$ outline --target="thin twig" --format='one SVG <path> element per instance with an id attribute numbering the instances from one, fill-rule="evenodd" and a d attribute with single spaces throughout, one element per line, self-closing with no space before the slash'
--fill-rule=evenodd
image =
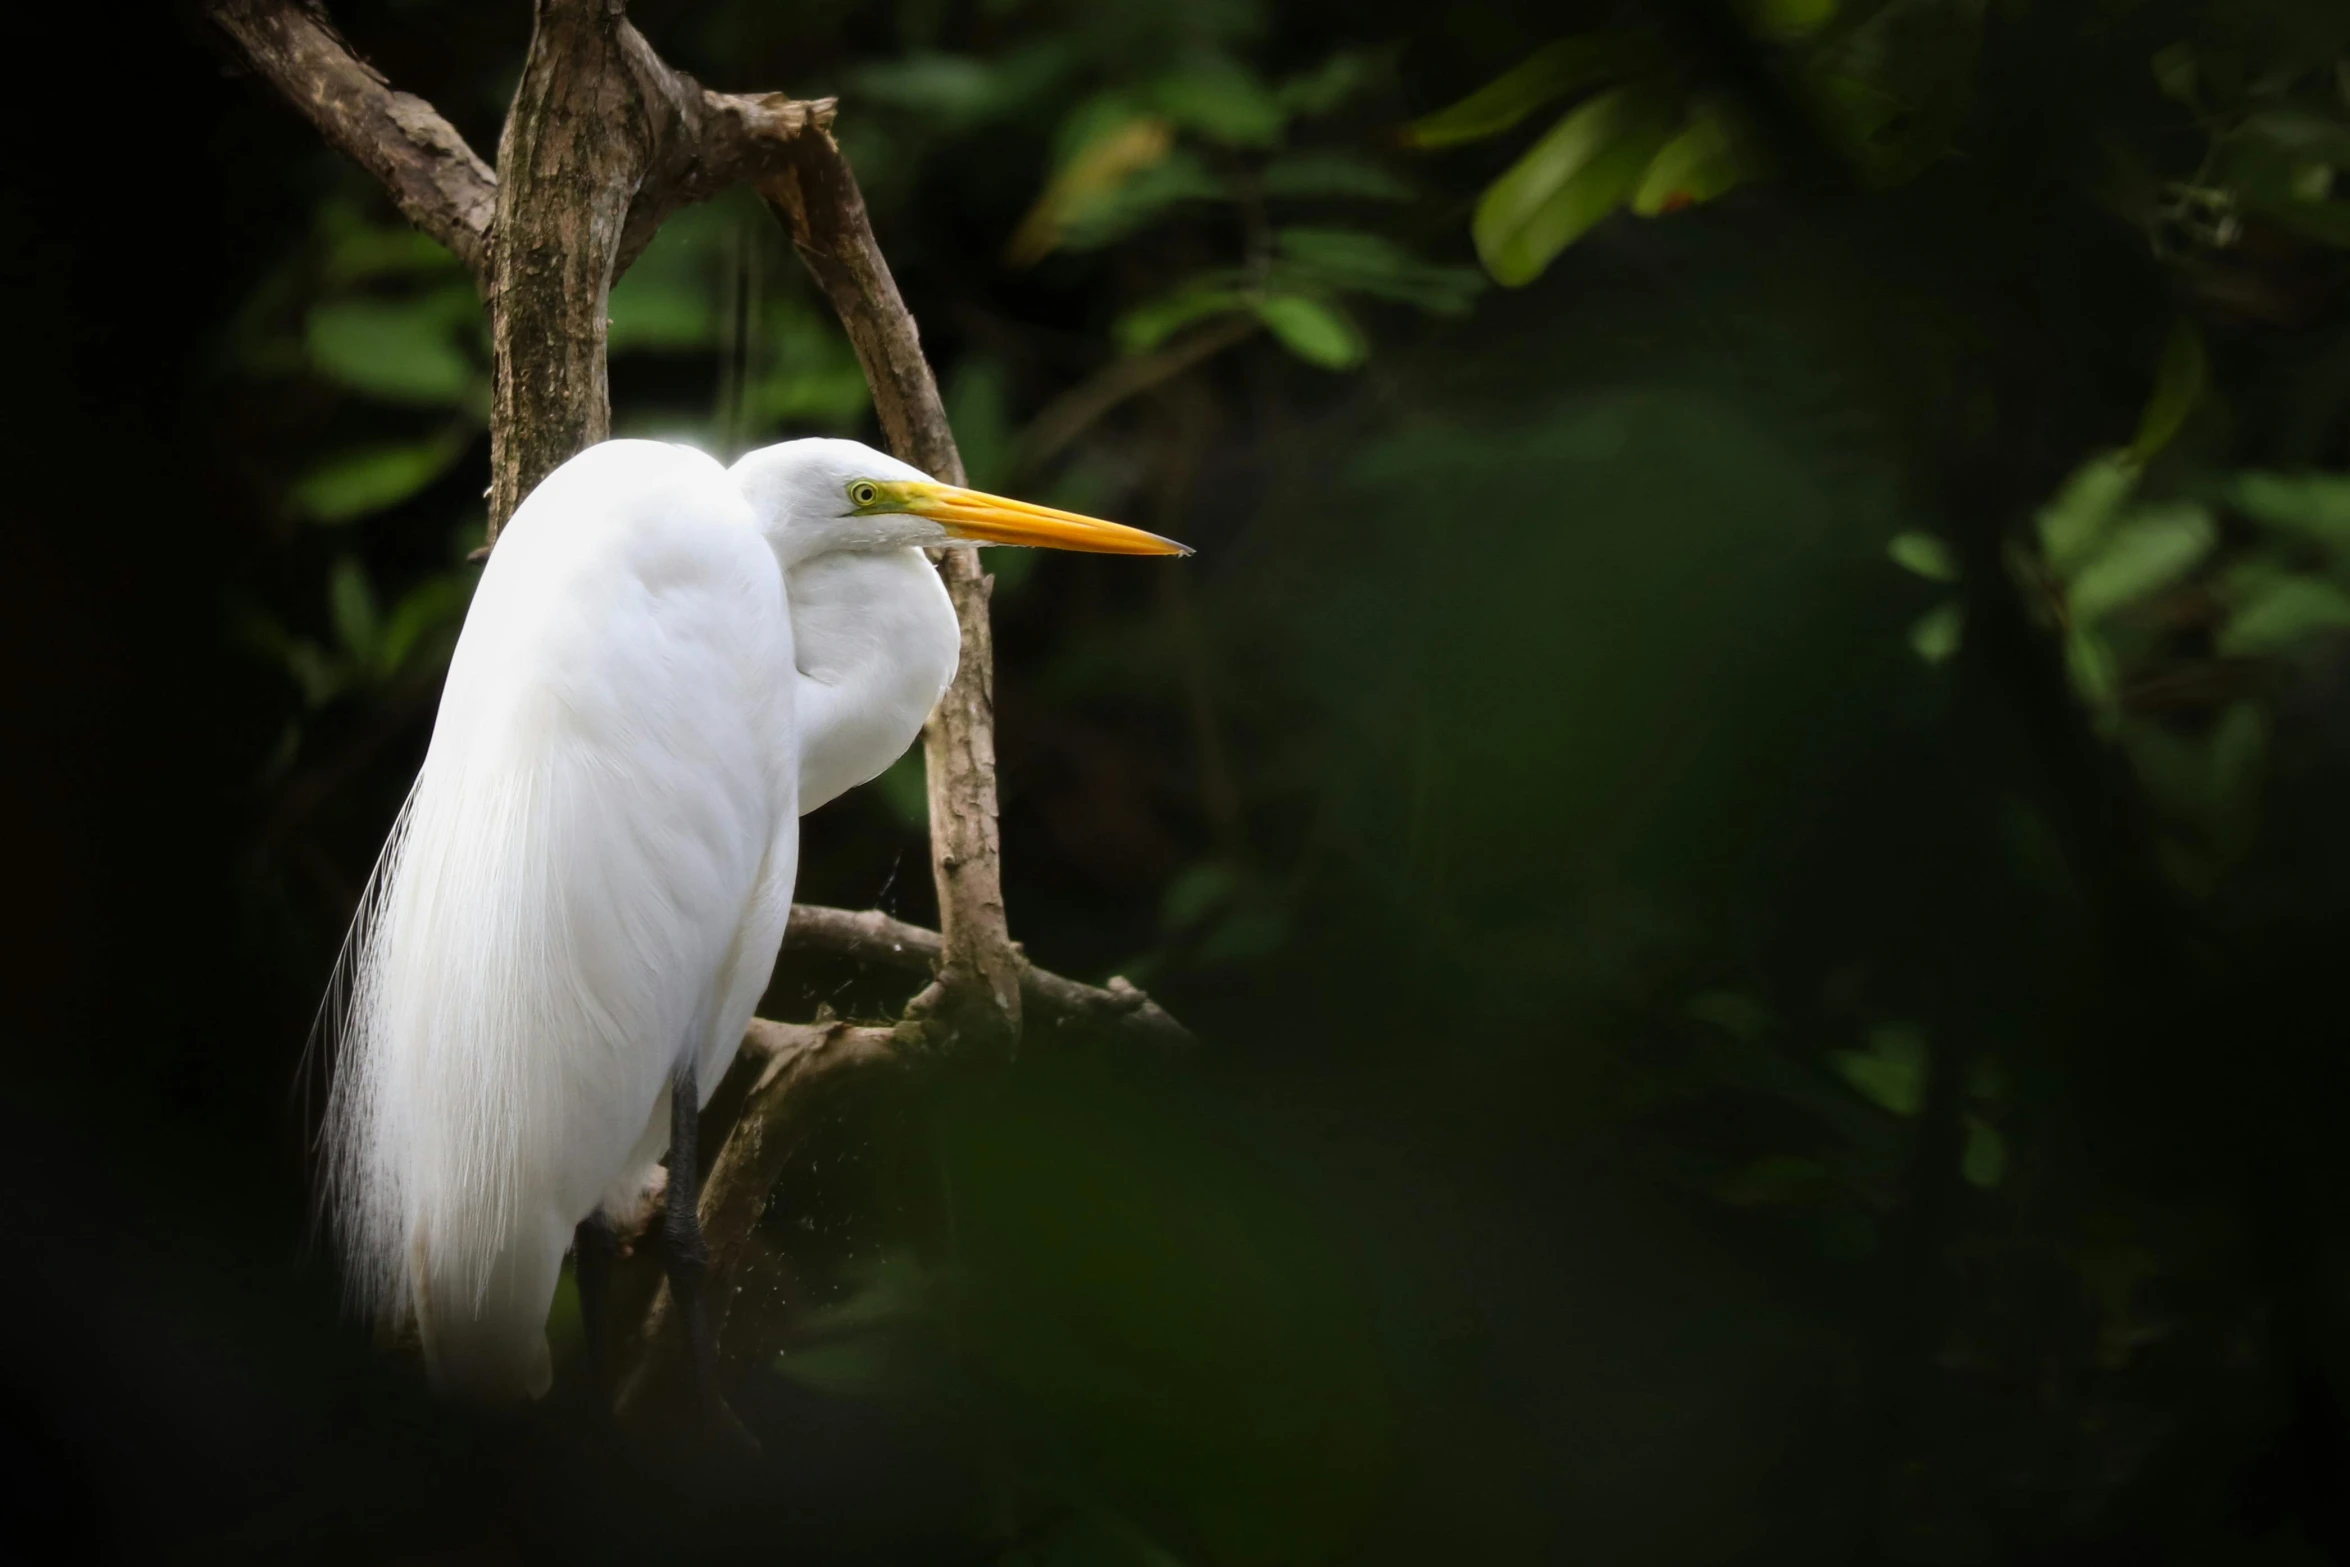
<path id="1" fill-rule="evenodd" d="M 1026 473 L 1038 469 L 1119 404 L 1168 381 L 1252 335 L 1260 325 L 1254 316 L 1234 316 L 1202 327 L 1150 353 L 1116 360 L 1044 407 L 1030 423 L 1019 441 L 1018 470 Z"/>

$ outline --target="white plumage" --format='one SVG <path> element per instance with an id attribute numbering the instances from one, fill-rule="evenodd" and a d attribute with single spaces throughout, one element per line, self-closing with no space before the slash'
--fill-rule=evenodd
<path id="1" fill-rule="evenodd" d="M 955 670 L 959 630 L 943 586 L 917 546 L 970 539 L 1159 554 L 1180 548 L 1135 531 L 930 483 L 913 468 L 850 441 L 798 441 L 752 453 L 730 470 L 683 446 L 616 440 L 585 451 L 549 476 L 513 515 L 485 569 L 452 660 L 427 758 L 376 869 L 346 951 L 350 985 L 326 1127 L 328 1191 L 358 1303 L 382 1321 L 416 1324 L 436 1386 L 493 1401 L 543 1392 L 551 1375 L 543 1325 L 565 1251 L 584 1217 L 639 1204 L 669 1139 L 669 1086 L 688 1061 L 704 1098 L 723 1077 L 771 971 L 792 902 L 800 813 L 877 774 L 906 749 Z"/>

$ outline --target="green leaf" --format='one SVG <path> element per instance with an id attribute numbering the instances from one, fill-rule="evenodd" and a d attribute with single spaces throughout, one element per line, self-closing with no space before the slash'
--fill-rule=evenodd
<path id="1" fill-rule="evenodd" d="M 2242 699 L 2231 704 L 2213 727 L 2209 740 L 2210 798 L 2215 811 L 2249 825 L 2251 811 L 2258 803 L 2269 751 L 2269 722 L 2260 703 Z"/>
<path id="2" fill-rule="evenodd" d="M 1067 40 L 1047 38 L 989 59 L 928 51 L 859 67 L 849 75 L 849 94 L 860 107 L 883 104 L 954 131 L 968 131 L 1045 101 L 1066 82 L 1077 59 Z"/>
<path id="3" fill-rule="evenodd" d="M 2076 691 L 2086 706 L 2098 713 L 2110 713 L 2117 701 L 2119 678 L 2113 654 L 2103 638 L 2088 626 L 2077 624 L 2067 633 L 2065 644 L 2066 663 Z"/>
<path id="4" fill-rule="evenodd" d="M 2171 44 L 2156 52 L 2150 59 L 2151 72 L 2162 95 L 2193 109 L 2197 107 L 2198 65 L 2192 46 L 2182 42 Z"/>
<path id="5" fill-rule="evenodd" d="M 1888 544 L 1887 554 L 1895 563 L 1918 575 L 1937 582 L 1950 583 L 1959 580 L 1959 568 L 1947 545 L 1939 537 L 1911 530 L 1895 536 Z"/>
<path id="6" fill-rule="evenodd" d="M 1834 17 L 1838 8 L 1838 0 L 1748 0 L 1743 7 L 1750 25 L 1765 36 L 1781 41 L 1801 38 L 1816 32 Z"/>
<path id="7" fill-rule="evenodd" d="M 756 338 L 757 369 L 743 391 L 743 409 L 753 431 L 769 430 L 780 424 L 818 427 L 846 433 L 854 429 L 869 405 L 870 392 L 861 367 L 835 315 L 819 307 L 796 288 L 772 293 Z"/>
<path id="8" fill-rule="evenodd" d="M 433 632 L 458 626 L 466 614 L 479 573 L 468 569 L 447 573 L 426 580 L 404 595 L 386 620 L 376 654 L 376 665 L 386 677 L 400 673 Z"/>
<path id="9" fill-rule="evenodd" d="M 1307 295 L 1269 295 L 1253 302 L 1254 311 L 1282 344 L 1298 357 L 1326 369 L 1343 370 L 1359 364 L 1368 356 L 1368 345 L 1357 328 L 1336 305 Z"/>
<path id="10" fill-rule="evenodd" d="M 1519 286 L 1535 279 L 1561 250 L 1622 204 L 1672 130 L 1673 106 L 1664 94 L 1652 89 L 1629 87 L 1604 92 L 1566 116 L 1485 192 L 1476 209 L 1471 232 L 1488 272 L 1504 285 Z"/>
<path id="11" fill-rule="evenodd" d="M 2211 770 L 2206 749 L 2197 739 L 2163 724 L 2145 723 L 2129 725 L 2119 737 L 2143 791 L 2164 816 L 2177 820 L 2194 821 L 2208 814 L 2211 798 Z"/>
<path id="12" fill-rule="evenodd" d="M 1630 201 L 1631 209 L 1640 216 L 1654 216 L 1717 198 L 1739 183 L 1740 170 L 1725 122 L 1717 115 L 1702 110 L 1652 157 Z"/>
<path id="13" fill-rule="evenodd" d="M 1870 1031 L 1866 1050 L 1836 1052 L 1832 1058 L 1840 1074 L 1865 1097 L 1897 1116 L 1914 1116 L 1923 1104 L 1930 1052 L 1923 1034 L 1913 1025 L 1891 1022 Z"/>
<path id="14" fill-rule="evenodd" d="M 1961 0 L 1957 3 L 1910 4 L 1881 7 L 1877 16 L 1850 30 L 1841 19 L 1832 29 L 1841 40 L 1816 47 L 1807 63 L 1806 75 L 1831 133 L 1872 184 L 1887 188 L 1916 176 L 1947 151 L 1971 104 L 1983 33 L 1983 6 Z"/>
<path id="15" fill-rule="evenodd" d="M 323 706 L 348 683 L 349 666 L 332 658 L 314 643 L 306 639 L 297 639 L 289 642 L 284 650 L 285 667 L 300 689 L 306 705 L 314 709 Z"/>
<path id="16" fill-rule="evenodd" d="M 918 1382 L 901 1348 L 888 1335 L 859 1333 L 797 1347 L 776 1356 L 773 1368 L 788 1379 L 819 1392 L 842 1398 L 881 1400 L 909 1397 L 918 1390 Z"/>
<path id="17" fill-rule="evenodd" d="M 1070 194 L 1062 204 L 1060 244 L 1072 250 L 1097 249 L 1136 232 L 1184 202 L 1227 199 L 1227 187 L 1195 155 L 1176 147 L 1159 160 L 1087 192 Z"/>
<path id="18" fill-rule="evenodd" d="M 361 565 L 354 557 L 345 556 L 336 561 L 329 574 L 329 602 L 337 635 L 346 650 L 363 661 L 370 659 L 376 647 L 380 627 L 375 597 Z"/>
<path id="19" fill-rule="evenodd" d="M 1175 125 L 1166 116 L 1143 112 L 1123 96 L 1108 93 L 1089 101 L 1066 116 L 1061 131 L 1062 152 L 1049 180 L 1008 241 L 1004 253 L 1008 265 L 1027 266 L 1043 258 L 1063 242 L 1073 222 L 1091 216 L 1097 244 L 1127 230 L 1142 215 L 1159 210 L 1185 187 L 1207 181 L 1206 194 L 1222 191 L 1193 159 L 1174 192 L 1144 202 L 1144 213 L 1120 215 L 1108 202 L 1121 188 L 1170 159 L 1175 154 Z"/>
<path id="20" fill-rule="evenodd" d="M 2291 650 L 2320 633 L 2350 629 L 2350 594 L 2324 578 L 2291 574 L 2273 582 L 2233 612 L 2216 639 L 2217 651 L 2226 656 L 2270 654 Z"/>
<path id="21" fill-rule="evenodd" d="M 1252 72 L 1229 58 L 1215 57 L 1159 78 L 1149 89 L 1149 98 L 1158 109 L 1178 125 L 1226 146 L 1268 147 L 1278 141 L 1287 118 L 1283 104 Z"/>
<path id="22" fill-rule="evenodd" d="M 428 297 L 398 302 L 364 298 L 327 301 L 313 307 L 306 322 L 305 347 L 310 364 L 321 374 L 353 390 L 391 402 L 446 405 L 462 404 L 477 378 L 474 365 L 451 336 L 441 303 Z"/>
<path id="23" fill-rule="evenodd" d="M 1629 33 L 1572 37 L 1552 43 L 1516 67 L 1455 104 L 1409 123 L 1402 136 L 1407 145 L 1434 149 L 1484 139 L 1503 132 L 1540 107 L 1565 94 L 1628 76 L 1646 67 L 1655 58 L 1652 44 Z"/>
<path id="24" fill-rule="evenodd" d="M 320 211 L 320 226 L 327 240 L 320 279 L 328 290 L 342 292 L 357 284 L 381 278 L 463 277 L 463 268 L 452 253 L 435 240 L 406 223 L 380 224 L 370 222 L 355 206 L 336 200 Z"/>
<path id="25" fill-rule="evenodd" d="M 2121 453 L 2096 455 L 2077 469 L 2056 497 L 2038 514 L 2038 525 L 2046 564 L 2060 580 L 2067 579 L 2097 549 L 2109 525 L 2137 483 L 2138 469 Z"/>
<path id="26" fill-rule="evenodd" d="M 467 442 L 462 433 L 453 436 L 445 434 L 422 441 L 364 447 L 329 457 L 292 484 L 289 494 L 296 509 L 315 521 L 335 523 L 383 510 L 413 496 L 444 474 L 465 449 Z"/>
<path id="27" fill-rule="evenodd" d="M 1475 269 L 1429 263 L 1381 236 L 1356 230 L 1318 227 L 1284 227 L 1276 233 L 1279 279 L 1310 292 L 1342 291 L 1397 300 L 1440 314 L 1464 313 L 1486 283 Z"/>
<path id="28" fill-rule="evenodd" d="M 2111 530 L 2102 549 L 2074 576 L 2067 593 L 2067 603 L 2075 622 L 2089 623 L 2176 583 L 2198 564 L 2217 542 L 2217 531 L 2210 516 L 2201 505 L 2184 502 L 2138 511 Z"/>
<path id="29" fill-rule="evenodd" d="M 1344 152 L 1298 152 L 1274 158 L 1261 171 L 1258 182 L 1265 196 L 1298 199 L 1355 199 L 1397 201 L 1410 199 L 1412 188 L 1370 160 Z"/>
<path id="30" fill-rule="evenodd" d="M 917 52 L 900 58 L 866 64 L 853 71 L 850 80 L 854 93 L 868 102 L 924 111 L 949 120 L 970 118 L 990 104 L 994 91 L 996 68 L 988 61 L 977 57 L 936 52 Z"/>
<path id="31" fill-rule="evenodd" d="M 716 280 L 699 272 L 673 271 L 641 261 L 613 286 L 608 301 L 608 352 L 619 353 L 640 350 L 680 352 L 707 348 L 718 341 L 719 321 Z"/>
<path id="32" fill-rule="evenodd" d="M 2170 442 L 2204 393 L 2208 375 L 2206 354 L 2201 334 L 2192 320 L 2182 317 L 2174 326 L 2167 341 L 2157 373 L 2155 385 L 2128 453 L 2130 460 L 2142 466 Z"/>
<path id="33" fill-rule="evenodd" d="M 1913 624 L 1908 635 L 1909 644 L 1919 657 L 1930 665 L 1939 665 L 1954 655 L 1962 645 L 1964 625 L 1963 605 L 1958 600 L 1949 600 L 1929 611 Z"/>
<path id="34" fill-rule="evenodd" d="M 2252 471 L 2239 476 L 2230 488 L 2228 498 L 2236 508 L 2258 522 L 2294 533 L 2335 551 L 2350 552 L 2350 478 L 2324 474 L 2287 475 Z"/>
<path id="35" fill-rule="evenodd" d="M 1280 106 L 1291 114 L 1310 117 L 1329 114 L 1369 86 L 1378 77 L 1378 64 L 1372 56 L 1349 50 L 1335 55 L 1319 67 L 1284 81 L 1275 93 Z"/>
<path id="36" fill-rule="evenodd" d="M 843 1300 L 806 1309 L 799 1324 L 810 1333 L 829 1335 L 891 1327 L 920 1320 L 927 1312 L 937 1286 L 936 1278 L 914 1253 L 901 1249 L 890 1249 L 857 1267 L 857 1288 Z"/>
<path id="37" fill-rule="evenodd" d="M 1996 1128 L 1979 1116 L 1970 1113 L 1965 1116 L 1965 1136 L 1961 1164 L 1962 1177 L 1971 1185 L 1984 1190 L 1995 1189 L 2004 1178 L 2007 1158 L 2004 1140 Z"/>
<path id="38" fill-rule="evenodd" d="M 1906 110 L 1901 98 L 1871 81 L 1843 72 L 1818 68 L 1812 74 L 1811 103 L 1829 137 L 1857 162 L 1866 163 L 1888 129 L 1898 124 Z"/>
<path id="39" fill-rule="evenodd" d="M 2297 103 L 2277 103 L 2248 115 L 2231 139 L 2257 148 L 2260 155 L 2274 164 L 2285 167 L 2315 165 L 2336 168 L 2350 168 L 2350 119 Z"/>
<path id="40" fill-rule="evenodd" d="M 1230 279 L 1231 274 L 1214 274 L 1188 280 L 1168 293 L 1132 309 L 1120 318 L 1113 330 L 1127 352 L 1145 352 L 1184 327 L 1207 318 L 1250 309 L 1251 296 Z"/>
<path id="41" fill-rule="evenodd" d="M 1231 866 L 1219 861 L 1205 861 L 1187 868 L 1169 884 L 1162 898 L 1161 921 L 1167 929 L 1180 931 L 1194 926 L 1215 910 L 1230 901 L 1239 888 L 1239 879 Z"/>
<path id="42" fill-rule="evenodd" d="M 948 420 L 965 467 L 968 482 L 981 489 L 999 489 L 1009 480 L 1015 434 L 1011 420 L 1009 380 L 1002 363 L 979 354 L 966 354 L 947 379 L 943 399 Z"/>

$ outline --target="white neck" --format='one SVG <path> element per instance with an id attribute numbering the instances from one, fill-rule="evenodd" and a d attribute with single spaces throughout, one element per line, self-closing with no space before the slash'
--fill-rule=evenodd
<path id="1" fill-rule="evenodd" d="M 952 604 L 936 571 L 918 548 L 836 550 L 784 564 L 797 666 L 796 715 L 800 744 L 800 810 L 804 814 L 886 770 L 911 744 L 957 669 L 960 635 Z"/>

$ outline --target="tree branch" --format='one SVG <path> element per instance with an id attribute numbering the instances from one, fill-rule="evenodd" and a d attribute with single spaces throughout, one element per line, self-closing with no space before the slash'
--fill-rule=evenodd
<path id="1" fill-rule="evenodd" d="M 943 934 L 938 986 L 917 1001 L 916 1009 L 952 1036 L 1007 1052 L 1019 1037 L 1022 963 L 1010 939 L 1002 891 L 993 723 L 992 639 L 987 610 L 992 581 L 978 564 L 976 547 L 940 550 L 939 567 L 962 626 L 958 674 L 924 728 L 933 859 Z M 801 256 L 833 305 L 864 369 L 886 440 L 898 455 L 947 483 L 964 483 L 964 472 L 930 367 L 871 227 L 853 174 L 829 131 L 795 137 L 782 170 L 757 186 L 784 222 Z"/>
<path id="2" fill-rule="evenodd" d="M 832 123 L 836 100 L 800 101 L 782 93 L 742 95 L 713 92 L 663 60 L 632 24 L 622 21 L 617 30 L 620 56 L 648 113 L 652 149 L 640 188 L 628 211 L 616 259 L 615 276 L 625 271 L 675 210 L 779 171 L 784 165 L 787 145 L 811 127 L 824 131 Z"/>
<path id="3" fill-rule="evenodd" d="M 709 1259 L 706 1291 L 713 1335 L 721 1334 L 736 1292 L 735 1280 L 752 1233 L 764 1212 L 769 1194 L 824 1103 L 825 1091 L 861 1069 L 903 1063 L 908 1042 L 898 1031 L 844 1024 L 799 1025 L 754 1018 L 741 1045 L 740 1059 L 757 1064 L 759 1073 L 704 1182 L 697 1209 Z M 666 1280 L 659 1284 L 644 1318 L 636 1354 L 618 1397 L 619 1412 L 631 1412 L 663 1374 L 673 1353 L 673 1297 Z"/>
<path id="4" fill-rule="evenodd" d="M 622 17 L 602 0 L 535 0 L 531 42 L 500 146 L 490 298 L 492 338 L 492 470 L 488 527 L 490 543 L 525 496 L 564 460 L 609 436 L 610 414 L 606 367 L 609 294 L 626 219 L 652 155 L 653 115 L 632 80 Z"/>
<path id="5" fill-rule="evenodd" d="M 493 347 L 492 479 L 489 512 L 490 542 L 532 487 L 570 456 L 610 435 L 607 365 L 608 296 L 613 282 L 675 209 L 784 163 L 789 150 L 830 120 L 830 103 L 806 104 L 778 94 L 759 97 L 714 94 L 664 62 L 608 0 L 536 0 L 532 41 L 500 151 L 490 293 Z"/>
<path id="6" fill-rule="evenodd" d="M 1125 401 L 1166 382 L 1252 335 L 1260 324 L 1254 316 L 1241 315 L 1206 325 L 1150 353 L 1118 359 L 1056 398 L 1036 415 L 1018 441 L 1018 466 L 1022 472 L 1032 471 L 1050 460 L 1100 418 Z"/>
<path id="7" fill-rule="evenodd" d="M 1111 1028 L 1138 1042 L 1169 1048 L 1184 1048 L 1196 1043 L 1189 1031 L 1141 990 L 1121 977 L 1113 977 L 1104 988 L 1088 985 L 1034 966 L 1015 948 L 1024 1025 L 1032 1033 Z M 824 953 L 905 972 L 934 973 L 944 944 L 939 933 L 882 914 L 795 903 L 785 939 L 785 950 Z"/>
<path id="8" fill-rule="evenodd" d="M 496 183 L 491 170 L 444 118 L 422 99 L 392 89 L 382 75 L 356 56 L 316 5 L 302 0 L 208 0 L 204 13 L 236 46 L 243 59 L 313 124 L 329 142 L 376 177 L 408 219 L 455 254 L 484 287 L 489 281 L 488 251 Z"/>

